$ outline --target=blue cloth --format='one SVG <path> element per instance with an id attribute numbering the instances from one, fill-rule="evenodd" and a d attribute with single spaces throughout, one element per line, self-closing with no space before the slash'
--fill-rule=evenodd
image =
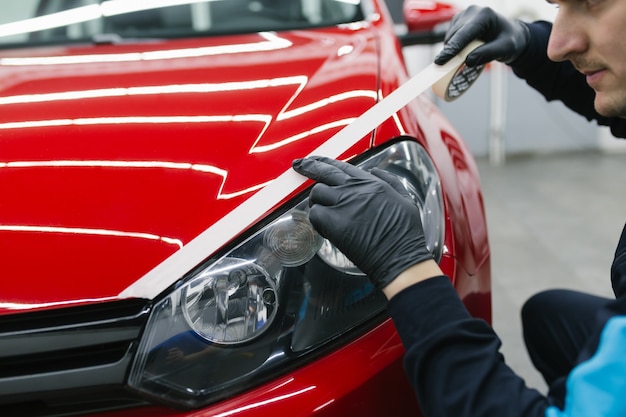
<path id="1" fill-rule="evenodd" d="M 546 411 L 546 417 L 626 417 L 626 317 L 620 316 L 611 318 L 604 327 L 598 348 L 593 357 L 577 366 L 570 374 L 567 381 L 567 392 L 565 402 L 565 409 L 561 411 L 555 407 L 549 407 Z"/>

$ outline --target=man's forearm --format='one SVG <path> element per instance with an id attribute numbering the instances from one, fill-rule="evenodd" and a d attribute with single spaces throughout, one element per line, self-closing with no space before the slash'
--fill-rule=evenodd
<path id="1" fill-rule="evenodd" d="M 428 278 L 430 265 L 418 265 L 408 269 L 398 284 L 402 289 L 391 295 L 388 309 L 405 347 L 405 371 L 414 388 L 425 415 L 439 416 L 470 417 L 478 416 L 539 417 L 544 415 L 548 400 L 537 391 L 526 387 L 524 381 L 508 367 L 499 351 L 501 342 L 486 321 L 471 317 L 448 278 L 442 275 Z"/>

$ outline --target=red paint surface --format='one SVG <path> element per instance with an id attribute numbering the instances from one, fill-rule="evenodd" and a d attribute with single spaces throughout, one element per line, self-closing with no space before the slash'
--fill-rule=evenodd
<path id="1" fill-rule="evenodd" d="M 293 159 L 304 156 L 374 104 L 379 90 L 384 98 L 407 78 L 400 49 L 387 11 L 376 1 L 379 17 L 369 24 L 337 28 L 278 33 L 269 39 L 256 34 L 119 45 L 80 46 L 1 51 L 0 58 L 74 57 L 82 63 L 0 65 L 0 265 L 0 315 L 111 299 L 250 196 L 257 189 L 289 168 Z M 401 368 L 403 349 L 390 320 L 335 352 L 263 386 L 202 410 L 183 412 L 162 408 L 120 411 L 109 416 L 254 416 L 415 415 L 415 401 Z M 445 195 L 446 220 L 445 253 L 440 266 L 450 276 L 472 314 L 491 320 L 489 250 L 478 173 L 468 149 L 450 124 L 427 98 L 421 96 L 344 154 L 346 159 L 400 135 L 411 136 L 426 148 L 437 165 Z M 206 52 L 220 45 L 258 45 L 274 50 L 216 55 Z M 118 54 L 134 54 L 138 59 L 118 62 Z M 145 59 L 160 51 L 168 58 Z M 184 58 L 173 58 L 180 51 L 193 52 Z M 346 45 L 351 53 L 337 54 Z"/>

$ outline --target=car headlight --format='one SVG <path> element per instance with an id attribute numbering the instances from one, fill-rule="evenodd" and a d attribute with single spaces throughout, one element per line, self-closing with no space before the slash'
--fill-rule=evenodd
<path id="1" fill-rule="evenodd" d="M 370 321 L 384 310 L 387 300 L 356 267 L 331 244 L 316 233 L 308 220 L 308 199 L 304 198 L 281 215 L 218 258 L 210 259 L 178 284 L 173 290 L 155 303 L 134 360 L 128 382 L 132 388 L 163 402 L 188 408 L 199 407 L 249 388 L 277 375 L 328 343 L 341 343 L 350 332 Z M 365 169 L 379 167 L 395 174 L 400 178 L 421 211 L 428 247 L 438 261 L 442 250 L 444 216 L 440 184 L 432 162 L 423 148 L 413 141 L 401 141 L 379 151 L 359 165 Z"/>

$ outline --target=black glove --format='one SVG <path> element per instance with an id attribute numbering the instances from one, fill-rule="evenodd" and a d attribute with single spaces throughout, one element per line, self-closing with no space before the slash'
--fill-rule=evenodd
<path id="1" fill-rule="evenodd" d="M 376 287 L 383 288 L 409 267 L 417 263 L 433 258 L 426 246 L 419 210 L 412 201 L 407 191 L 394 175 L 376 168 L 370 173 L 347 163 L 324 157 L 312 157 L 293 161 L 293 168 L 299 173 L 319 182 L 312 188 L 310 196 L 310 221 L 320 234 L 329 240 L 372 280 Z"/>
<path id="2" fill-rule="evenodd" d="M 495 60 L 509 64 L 516 60 L 527 47 L 530 37 L 530 32 L 526 24 L 518 20 L 509 20 L 487 7 L 472 6 L 459 13 L 454 17 L 444 39 L 444 49 L 435 57 L 434 62 L 439 65 L 443 65 L 456 55 L 472 41 L 477 39 L 486 42 L 481 46 L 477 48 L 467 56 L 465 63 L 471 67 L 482 65 Z"/>

